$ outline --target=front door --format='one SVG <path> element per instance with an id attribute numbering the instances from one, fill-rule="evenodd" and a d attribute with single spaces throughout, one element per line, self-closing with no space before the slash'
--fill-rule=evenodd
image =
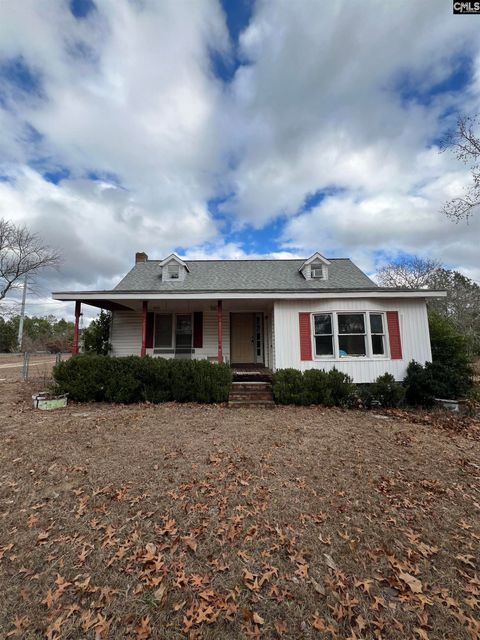
<path id="1" fill-rule="evenodd" d="M 256 363 L 263 362 L 263 343 L 262 320 L 261 314 L 251 313 L 231 313 L 231 362 L 238 364 Z"/>

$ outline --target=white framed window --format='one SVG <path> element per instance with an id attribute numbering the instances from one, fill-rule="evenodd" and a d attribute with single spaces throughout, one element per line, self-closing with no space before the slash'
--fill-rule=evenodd
<path id="1" fill-rule="evenodd" d="M 339 357 L 364 357 L 367 355 L 366 340 L 366 325 L 364 313 L 337 313 L 338 333 L 338 339 Z"/>
<path id="2" fill-rule="evenodd" d="M 371 313 L 369 315 L 370 328 L 371 350 L 372 357 L 384 356 L 386 355 L 385 322 L 385 318 L 383 313 Z"/>
<path id="3" fill-rule="evenodd" d="M 388 358 L 388 345 L 385 316 L 384 312 L 363 312 L 332 311 L 332 312 L 312 314 L 312 326 L 313 352 L 317 359 L 370 358 Z"/>
<path id="4" fill-rule="evenodd" d="M 324 314 L 314 314 L 314 352 L 317 357 L 334 357 L 333 317 L 331 313 L 326 313 Z"/>
<path id="5" fill-rule="evenodd" d="M 167 276 L 169 280 L 174 280 L 179 279 L 180 275 L 180 265 L 176 263 L 173 262 L 167 265 Z"/>
<path id="6" fill-rule="evenodd" d="M 325 273 L 323 265 L 317 264 L 312 264 L 310 274 L 312 279 L 324 279 L 325 277 Z"/>
<path id="7" fill-rule="evenodd" d="M 188 354 L 192 353 L 193 335 L 193 317 L 191 313 L 181 314 L 155 313 L 154 340 L 154 353 L 183 353 Z"/>

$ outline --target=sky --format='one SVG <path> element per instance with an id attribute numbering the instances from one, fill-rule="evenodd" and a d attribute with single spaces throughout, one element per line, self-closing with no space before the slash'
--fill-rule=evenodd
<path id="1" fill-rule="evenodd" d="M 404 0 L 395 3 L 376 0 L 109 0 L 24 0 L 0 4 L 0 216 L 30 227 L 63 254 L 60 267 L 42 275 L 28 301 L 27 313 L 73 317 L 73 305 L 51 301 L 51 291 L 110 289 L 133 266 L 135 252 L 143 251 L 159 260 L 174 252 L 188 258 L 306 257 L 317 251 L 328 257 L 350 257 L 370 275 L 381 266 L 406 254 L 434 258 L 480 282 L 480 213 L 457 225 L 441 214 L 442 203 L 458 195 L 469 182 L 469 170 L 450 153 L 440 151 L 440 143 L 460 115 L 480 113 L 480 16 L 452 14 L 452 0 Z M 86 319 L 97 311 L 85 309 Z"/>

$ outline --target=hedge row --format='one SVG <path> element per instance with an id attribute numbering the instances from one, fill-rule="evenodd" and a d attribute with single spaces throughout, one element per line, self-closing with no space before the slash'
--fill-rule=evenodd
<path id="1" fill-rule="evenodd" d="M 393 407 L 398 405 L 403 399 L 405 392 L 401 384 L 396 382 L 391 374 L 387 373 L 377 379 L 374 384 L 364 385 L 355 385 L 350 377 L 346 374 L 334 369 L 327 372 L 322 370 L 311 369 L 304 372 L 294 369 L 283 369 L 276 372 L 273 383 L 273 390 L 275 401 L 280 404 L 308 405 L 317 404 L 327 406 L 340 406 L 349 407 L 362 406 L 368 408 L 376 404 L 386 407 Z"/>
<path id="2" fill-rule="evenodd" d="M 204 360 L 169 360 L 157 358 L 131 356 L 127 357 L 114 357 L 95 355 L 78 355 L 56 365 L 53 371 L 57 392 L 68 393 L 71 399 L 84 402 L 95 401 L 102 401 L 118 403 L 134 403 L 146 401 L 156 403 L 169 401 L 211 403 L 227 401 L 231 386 L 232 376 L 230 366 L 223 364 L 214 364 Z"/>

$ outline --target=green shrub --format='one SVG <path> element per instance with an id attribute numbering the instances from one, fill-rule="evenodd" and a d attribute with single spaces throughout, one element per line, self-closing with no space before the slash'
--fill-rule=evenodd
<path id="1" fill-rule="evenodd" d="M 370 387 L 370 391 L 372 398 L 378 401 L 382 407 L 387 407 L 389 408 L 396 407 L 403 401 L 405 394 L 405 390 L 403 386 L 395 381 L 394 377 L 388 372 L 377 378 L 374 383 Z"/>
<path id="2" fill-rule="evenodd" d="M 172 400 L 183 402 L 222 402 L 227 400 L 231 385 L 232 375 L 230 367 L 224 364 L 218 365 L 206 361 L 184 360 L 168 360 L 153 358 L 132 356 L 121 358 L 93 355 L 81 355 L 62 362 L 54 368 L 53 374 L 59 392 L 68 393 L 71 400 L 84 401 L 103 401 L 121 403 L 133 403 L 147 401 L 156 403 Z"/>
<path id="3" fill-rule="evenodd" d="M 304 384 L 303 375 L 301 371 L 291 368 L 277 370 L 274 376 L 273 383 L 273 393 L 275 401 L 280 404 L 288 404 L 301 405 L 305 403 Z"/>
<path id="4" fill-rule="evenodd" d="M 329 384 L 330 379 L 328 373 L 323 370 L 315 369 L 307 369 L 303 375 L 303 404 L 320 404 L 328 406 L 333 404 L 332 394 Z"/>
<path id="5" fill-rule="evenodd" d="M 427 362 L 424 366 L 414 361 L 409 364 L 404 382 L 407 402 L 412 405 L 430 406 L 434 404 L 434 398 L 457 399 L 467 397 L 472 387 L 472 370 L 469 357 L 468 343 L 465 337 L 459 334 L 453 325 L 448 319 L 436 312 L 429 312 L 429 324 L 432 353 L 432 362 Z"/>
<path id="6" fill-rule="evenodd" d="M 103 401 L 105 398 L 105 385 L 109 379 L 108 367 L 109 363 L 105 357 L 94 355 L 80 355 L 63 361 L 56 365 L 53 370 L 53 374 L 59 393 L 68 393 L 72 399 L 83 402 L 94 401 Z"/>
<path id="7" fill-rule="evenodd" d="M 355 386 L 350 376 L 334 368 L 327 373 L 328 379 L 327 383 L 332 404 L 336 406 L 347 406 L 353 402 L 355 391 Z"/>
<path id="8" fill-rule="evenodd" d="M 295 369 L 288 368 L 276 371 L 273 382 L 273 390 L 275 401 L 280 404 L 292 404 L 297 405 L 320 404 L 330 406 L 347 406 L 353 399 L 355 388 L 349 376 L 335 369 L 328 372 L 322 370 L 310 369 L 303 373 Z"/>
<path id="9" fill-rule="evenodd" d="M 404 379 L 405 392 L 405 398 L 408 404 L 414 406 L 418 406 L 431 407 L 434 403 L 435 395 L 435 383 L 429 362 L 426 367 L 415 361 L 411 361 L 407 368 L 407 373 Z"/>

